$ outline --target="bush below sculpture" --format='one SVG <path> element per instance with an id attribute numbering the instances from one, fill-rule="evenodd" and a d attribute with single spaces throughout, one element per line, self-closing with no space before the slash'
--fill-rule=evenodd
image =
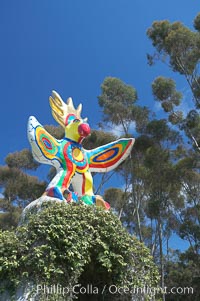
<path id="1" fill-rule="evenodd" d="M 142 287 L 146 286 L 153 287 L 157 286 L 158 275 L 157 270 L 153 262 L 148 249 L 135 238 L 129 235 L 115 215 L 110 212 L 106 212 L 100 208 L 73 204 L 67 206 L 63 203 L 47 202 L 42 204 L 42 210 L 35 215 L 30 213 L 27 223 L 18 227 L 16 233 L 7 231 L 0 233 L 0 265 L 2 268 L 0 272 L 0 279 L 1 283 L 6 283 L 6 286 L 14 289 L 24 283 L 33 283 L 36 285 L 44 285 L 49 286 L 58 284 L 64 287 L 73 286 L 78 283 L 85 287 L 89 284 L 98 288 L 100 292 L 106 284 L 106 289 L 111 285 L 130 288 L 135 286 Z M 97 296 L 79 295 L 79 300 L 101 300 Z M 105 289 L 104 300 L 117 300 L 117 295 L 108 296 L 108 291 Z M 71 300 L 68 296 L 62 300 Z M 41 296 L 40 298 L 34 300 L 43 300 Z"/>

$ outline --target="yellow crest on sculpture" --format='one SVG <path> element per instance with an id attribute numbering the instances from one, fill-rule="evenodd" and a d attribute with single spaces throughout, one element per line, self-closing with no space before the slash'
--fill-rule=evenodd
<path id="1" fill-rule="evenodd" d="M 65 128 L 66 126 L 66 119 L 69 114 L 74 114 L 77 118 L 81 119 L 82 104 L 79 104 L 77 108 L 78 109 L 75 109 L 73 103 L 72 98 L 68 98 L 66 103 L 64 102 L 60 96 L 56 91 L 52 91 L 52 96 L 49 97 L 50 107 L 51 105 L 52 110 L 52 114 L 54 118 L 61 126 Z"/>

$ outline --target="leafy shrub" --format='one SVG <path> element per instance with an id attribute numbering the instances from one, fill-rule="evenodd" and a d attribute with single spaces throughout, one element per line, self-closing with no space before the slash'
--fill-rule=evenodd
<path id="1" fill-rule="evenodd" d="M 40 211 L 36 214 L 29 214 L 28 221 L 17 228 L 17 232 L 5 231 L 0 232 L 0 282 L 7 286 L 15 288 L 22 283 L 31 283 L 43 285 L 50 285 L 58 284 L 64 287 L 69 285 L 73 286 L 78 283 L 85 287 L 89 284 L 96 288 L 97 286 L 100 292 L 104 287 L 108 288 L 111 285 L 130 288 L 136 286 L 141 287 L 148 286 L 155 287 L 158 279 L 158 273 L 147 248 L 125 230 L 118 219 L 113 213 L 105 211 L 100 208 L 91 206 L 78 206 L 74 204 L 66 206 L 64 203 L 50 202 L 44 202 Z M 105 289 L 104 299 L 95 299 L 93 295 L 92 300 L 113 300 L 115 296 L 105 297 L 109 295 Z M 90 296 L 79 296 L 79 300 L 90 300 Z"/>

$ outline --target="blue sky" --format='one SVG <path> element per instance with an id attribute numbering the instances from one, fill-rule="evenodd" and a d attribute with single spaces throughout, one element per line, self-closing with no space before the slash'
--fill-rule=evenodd
<path id="1" fill-rule="evenodd" d="M 148 1 L 144 0 L 103 0 L 99 1 L 89 0 L 82 1 L 62 0 L 57 1 L 49 0 L 0 0 L 1 18 L 0 35 L 1 41 L 0 58 L 1 114 L 0 123 L 1 141 L 0 164 L 4 164 L 4 159 L 8 153 L 29 147 L 26 132 L 27 120 L 30 115 L 34 115 L 42 124 L 56 124 L 52 117 L 48 101 L 49 96 L 54 88 L 64 99 L 72 96 L 75 104 L 83 103 L 83 116 L 88 116 L 91 127 L 95 128 L 101 119 L 101 111 L 98 105 L 97 97 L 100 93 L 100 86 L 106 76 L 118 77 L 127 83 L 134 86 L 137 90 L 140 103 L 156 108 L 151 93 L 151 84 L 154 78 L 161 74 L 168 76 L 172 75 L 163 64 L 153 67 L 149 67 L 146 60 L 146 53 L 153 51 L 151 44 L 146 35 L 146 31 L 153 21 L 165 19 L 172 21 L 180 20 L 186 25 L 192 28 L 193 20 L 199 10 L 199 5 L 197 1 L 185 0 L 171 0 L 167 1 L 155 0 Z M 177 76 L 179 89 L 184 90 L 186 85 L 183 79 Z"/>

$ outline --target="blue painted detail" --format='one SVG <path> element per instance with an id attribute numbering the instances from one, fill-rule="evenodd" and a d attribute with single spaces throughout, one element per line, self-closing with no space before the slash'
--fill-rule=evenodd
<path id="1" fill-rule="evenodd" d="M 43 142 L 46 148 L 51 149 L 52 147 L 52 145 L 50 141 L 46 139 L 43 139 Z"/>
<path id="2" fill-rule="evenodd" d="M 69 114 L 65 122 L 66 125 L 74 121 L 77 117 L 73 114 Z"/>
<path id="3" fill-rule="evenodd" d="M 77 165 L 75 166 L 81 167 L 85 167 L 88 162 L 87 161 L 87 157 L 83 149 L 80 144 L 72 143 L 68 146 L 66 153 L 67 151 L 67 155 L 71 162 L 72 162 Z M 78 149 L 82 152 L 83 156 L 83 160 L 82 161 L 78 161 L 73 157 L 72 153 L 74 149 Z"/>
<path id="4" fill-rule="evenodd" d="M 61 200 L 65 200 L 61 191 L 58 187 L 53 187 L 49 188 L 46 192 L 47 192 L 47 196 L 48 196 L 60 199 Z"/>
<path id="5" fill-rule="evenodd" d="M 72 199 L 74 202 L 78 202 L 78 194 L 74 192 L 70 192 L 72 193 Z"/>
<path id="6" fill-rule="evenodd" d="M 95 203 L 96 203 L 96 197 L 94 196 L 92 196 L 92 202 Z"/>

